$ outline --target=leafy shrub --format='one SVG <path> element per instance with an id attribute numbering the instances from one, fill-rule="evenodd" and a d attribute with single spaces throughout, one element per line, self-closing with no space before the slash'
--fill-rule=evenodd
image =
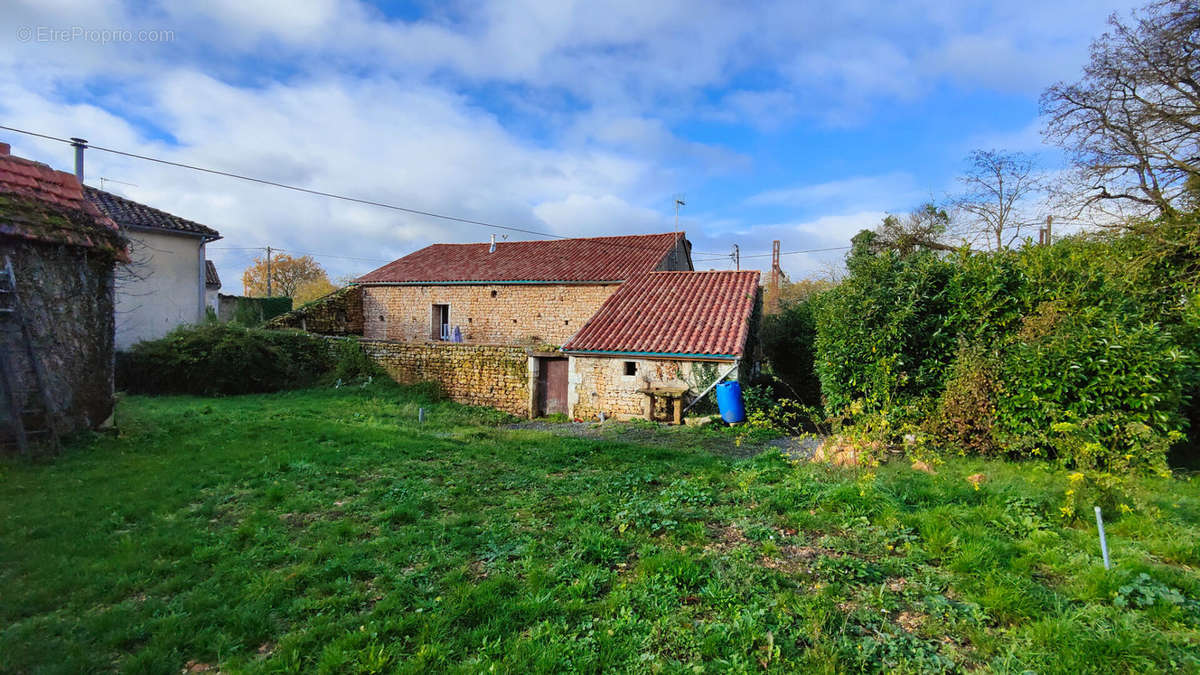
<path id="1" fill-rule="evenodd" d="M 215 395 L 266 392 L 310 385 L 334 366 L 327 343 L 321 338 L 298 332 L 279 332 L 248 328 L 234 324 L 209 324 L 177 328 L 162 339 L 137 343 L 128 351 L 117 354 L 117 387 L 130 393 Z"/>
<path id="2" fill-rule="evenodd" d="M 815 300 L 815 366 L 829 414 L 856 417 L 883 415 L 871 425 L 895 442 L 916 425 L 965 453 L 1055 458 L 1072 467 L 1118 471 L 1162 471 L 1167 450 L 1182 439 L 1188 416 L 1195 417 L 1198 370 L 1196 349 L 1200 332 L 1200 306 L 1191 306 L 1198 280 L 1185 274 L 1187 266 L 1160 265 L 1137 235 L 1119 237 L 1071 237 L 1049 246 L 1026 246 L 1016 251 L 901 254 L 871 249 L 859 238 L 847 261 L 848 278 Z"/>
<path id="3" fill-rule="evenodd" d="M 251 297 L 237 296 L 234 304 L 233 321 L 244 326 L 259 326 L 276 317 L 291 311 L 293 304 L 292 297 Z"/>
<path id="4" fill-rule="evenodd" d="M 1000 391 L 1000 385 L 993 365 L 984 353 L 977 349 L 969 349 L 959 355 L 953 364 L 946 386 L 938 402 L 938 408 L 929 426 L 934 435 L 950 443 L 966 453 L 985 455 L 995 455 L 1001 451 L 994 438 L 993 429 L 995 422 L 997 401 Z"/>
<path id="5" fill-rule="evenodd" d="M 799 301 L 785 305 L 779 313 L 764 316 L 761 325 L 760 339 L 763 353 L 773 372 L 789 389 L 790 397 L 805 405 L 819 405 L 821 401 L 821 387 L 814 368 L 814 344 L 816 336 L 816 321 L 812 301 Z"/>
<path id="6" fill-rule="evenodd" d="M 339 380 L 344 381 L 376 377 L 383 374 L 382 368 L 363 350 L 362 346 L 356 338 L 351 337 L 341 340 L 335 348 L 335 355 L 336 361 L 333 371 L 333 376 Z"/>

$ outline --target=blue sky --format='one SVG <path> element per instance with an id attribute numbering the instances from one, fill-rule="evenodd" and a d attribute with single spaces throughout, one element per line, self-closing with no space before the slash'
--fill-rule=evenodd
<path id="1" fill-rule="evenodd" d="M 747 267 L 765 266 L 773 238 L 787 251 L 838 246 L 882 217 L 952 193 L 965 155 L 974 148 L 1037 152 L 1048 171 L 1061 165 L 1060 154 L 1040 144 L 1037 97 L 1049 83 L 1079 76 L 1089 41 L 1104 31 L 1107 15 L 1131 6 L 1112 2 L 917 2 L 757 3 L 651 2 L 364 3 L 351 0 L 180 3 L 19 0 L 0 17 L 0 124 L 61 136 L 83 136 L 95 144 L 405 206 L 569 236 L 669 231 L 674 194 L 687 195 L 681 221 L 698 252 L 721 254 L 740 244 Z M 239 275 L 258 245 L 314 253 L 334 277 L 356 274 L 435 241 L 484 241 L 491 231 L 314 197 L 89 151 L 88 182 L 135 199 L 209 225 L 225 235 L 210 251 L 229 290 L 240 291 Z M 15 153 L 70 170 L 70 148 L 0 131 Z M 794 277 L 826 273 L 841 253 L 786 256 L 783 267 Z M 702 267 L 728 268 L 729 260 L 700 255 Z"/>

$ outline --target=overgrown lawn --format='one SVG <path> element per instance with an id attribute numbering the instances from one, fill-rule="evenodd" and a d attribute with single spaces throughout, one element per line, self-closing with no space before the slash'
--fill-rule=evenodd
<path id="1" fill-rule="evenodd" d="M 650 446 L 502 428 L 502 415 L 425 399 L 413 390 L 379 385 L 224 398 L 128 398 L 119 407 L 120 436 L 84 439 L 52 462 L 0 461 L 0 670 L 8 672 L 175 672 L 212 666 L 228 672 L 622 671 L 685 672 L 993 669 L 1001 672 L 1200 671 L 1200 485 L 1188 479 L 1145 479 L 1134 488 L 1135 511 L 1108 522 L 1114 569 L 1102 568 L 1093 523 L 1061 521 L 1067 473 L 1044 465 L 961 460 L 947 463 L 933 477 L 895 461 L 874 473 L 791 463 L 775 452 L 751 458 L 689 448 L 688 433 L 673 434 L 678 447 Z M 977 488 L 966 476 L 984 475 Z"/>

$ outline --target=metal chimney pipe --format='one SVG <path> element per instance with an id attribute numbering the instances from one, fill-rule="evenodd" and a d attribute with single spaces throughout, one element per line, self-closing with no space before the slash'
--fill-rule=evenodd
<path id="1" fill-rule="evenodd" d="M 494 253 L 496 250 L 496 245 L 495 234 L 491 234 L 491 241 L 489 249 L 489 253 Z"/>
<path id="2" fill-rule="evenodd" d="M 87 140 L 81 138 L 71 137 L 71 144 L 75 149 L 75 174 L 78 181 L 82 185 L 84 181 L 84 151 L 87 147 Z"/>

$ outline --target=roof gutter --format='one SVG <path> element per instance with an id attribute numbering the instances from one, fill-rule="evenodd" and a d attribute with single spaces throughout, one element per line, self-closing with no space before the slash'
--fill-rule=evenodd
<path id="1" fill-rule="evenodd" d="M 737 354 L 712 354 L 677 352 L 647 352 L 631 351 L 562 349 L 563 353 L 578 355 L 611 356 L 628 356 L 673 359 L 727 361 L 737 361 L 741 356 Z"/>
<path id="2" fill-rule="evenodd" d="M 194 237 L 203 239 L 205 243 L 214 241 L 224 238 L 218 234 L 212 235 L 204 233 L 158 227 L 150 227 L 135 225 L 114 221 L 123 229 L 152 233 L 164 234 Z"/>

